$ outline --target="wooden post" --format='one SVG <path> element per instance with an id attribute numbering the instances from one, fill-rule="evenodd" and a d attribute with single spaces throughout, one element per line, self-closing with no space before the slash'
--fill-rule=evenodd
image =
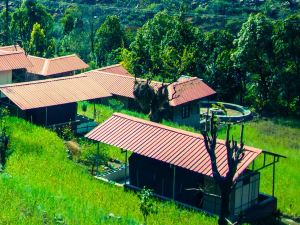
<path id="1" fill-rule="evenodd" d="M 275 154 L 273 157 L 273 172 L 272 187 L 272 197 L 274 197 L 275 189 Z"/>
<path id="2" fill-rule="evenodd" d="M 176 168 L 174 164 L 173 167 L 173 199 L 175 202 L 175 191 L 176 177 Z"/>
<path id="3" fill-rule="evenodd" d="M 95 99 L 94 102 L 94 114 L 93 117 L 95 121 L 96 119 L 96 112 Z"/>
<path id="4" fill-rule="evenodd" d="M 97 160 L 96 161 L 97 163 L 96 168 L 98 174 L 99 171 L 99 153 L 100 149 L 99 142 L 97 142 Z"/>
<path id="5" fill-rule="evenodd" d="M 255 167 L 255 160 L 253 160 L 252 165 L 252 171 L 254 171 Z"/>
<path id="6" fill-rule="evenodd" d="M 45 126 L 49 125 L 48 124 L 48 120 L 47 116 L 48 118 L 47 106 L 45 109 Z"/>
<path id="7" fill-rule="evenodd" d="M 127 150 L 125 150 L 125 179 L 124 184 L 126 184 L 127 174 Z"/>

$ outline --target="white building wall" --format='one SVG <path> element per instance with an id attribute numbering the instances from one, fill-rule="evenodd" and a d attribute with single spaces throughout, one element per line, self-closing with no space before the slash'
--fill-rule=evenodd
<path id="1" fill-rule="evenodd" d="M 230 197 L 230 210 L 233 215 L 237 216 L 240 212 L 249 208 L 253 206 L 258 203 L 259 187 L 260 177 L 259 173 L 258 173 L 248 178 L 251 179 L 247 183 L 243 180 L 238 182 L 235 187 L 232 191 Z M 220 212 L 221 202 L 220 198 L 208 195 L 204 195 L 203 204 L 203 209 L 209 212 L 217 214 Z M 220 195 L 220 191 L 213 178 L 205 177 L 204 182 L 204 190 L 208 193 L 214 194 L 216 195 Z"/>
<path id="2" fill-rule="evenodd" d="M 259 174 L 256 174 L 252 176 L 251 175 L 249 183 L 243 183 L 243 181 L 239 181 L 236 185 L 234 192 L 235 203 L 234 206 L 234 214 L 237 215 L 243 210 L 247 209 L 256 204 L 258 199 L 259 191 L 259 178 L 260 180 Z"/>
<path id="3" fill-rule="evenodd" d="M 7 84 L 11 84 L 12 82 L 12 70 L 7 70 L 9 71 L 0 71 L 0 85 Z M 1 97 L 0 95 L 1 98 L 6 96 L 1 93 Z"/>
<path id="4" fill-rule="evenodd" d="M 4 84 L 8 84 L 12 83 L 12 71 L 10 70 L 8 71 L 0 71 L 0 85 Z"/>

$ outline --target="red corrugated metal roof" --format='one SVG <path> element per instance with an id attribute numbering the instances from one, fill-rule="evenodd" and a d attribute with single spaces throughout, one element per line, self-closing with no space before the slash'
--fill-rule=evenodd
<path id="1" fill-rule="evenodd" d="M 210 158 L 206 150 L 202 135 L 173 128 L 152 122 L 118 113 L 114 113 L 110 118 L 86 135 L 87 138 L 125 149 L 144 156 L 183 168 L 212 177 L 212 174 Z M 244 158 L 238 166 L 237 172 L 235 176 L 237 178 L 252 162 L 262 151 L 255 148 L 246 146 Z M 223 141 L 218 141 L 216 149 L 217 162 L 220 173 L 224 176 L 228 172 L 226 148 Z"/>
<path id="2" fill-rule="evenodd" d="M 195 77 L 191 77 L 171 84 L 168 87 L 170 103 L 171 106 L 176 106 L 206 97 L 217 93 L 207 85 L 201 80 Z M 93 70 L 85 73 L 93 78 L 97 82 L 103 85 L 104 88 L 112 94 L 126 97 L 130 98 L 134 98 L 133 92 L 134 88 L 134 77 L 125 76 L 121 75 L 104 72 L 103 71 Z M 162 83 L 153 81 L 151 83 L 156 90 Z M 143 80 L 142 78 L 137 80 Z"/>
<path id="3" fill-rule="evenodd" d="M 114 95 L 122 96 L 130 98 L 134 98 L 133 92 L 134 88 L 134 77 L 127 76 L 109 73 L 96 70 L 95 70 L 84 73 L 89 76 L 104 87 L 107 91 Z M 155 88 L 156 88 L 161 85 L 159 82 L 151 82 L 151 85 Z M 140 80 L 142 79 L 137 79 Z"/>
<path id="4" fill-rule="evenodd" d="M 32 67 L 32 65 L 28 59 L 23 51 L 1 51 L 0 49 L 0 71 L 4 71 L 9 70 L 28 68 Z"/>
<path id="5" fill-rule="evenodd" d="M 96 70 L 100 71 L 110 73 L 121 75 L 132 77 L 134 76 L 128 72 L 121 64 L 116 64 L 114 65 L 113 65 L 105 67 L 98 69 Z"/>
<path id="6" fill-rule="evenodd" d="M 0 91 L 2 92 L 13 102 L 20 108 L 23 110 L 58 105 L 92 99 L 102 98 L 112 96 L 104 88 L 89 77 L 85 75 L 76 75 L 67 77 L 52 79 L 43 80 L 13 84 L 0 86 Z"/>
<path id="7" fill-rule="evenodd" d="M 30 73 L 39 75 L 44 76 L 48 76 L 79 70 L 88 68 L 89 66 L 84 62 L 75 54 L 71 55 L 70 55 L 59 57 L 49 59 L 28 55 L 29 59 L 33 65 L 33 67 L 32 68 L 28 68 L 28 72 Z"/>
<path id="8" fill-rule="evenodd" d="M 196 77 L 192 77 L 190 78 L 186 78 L 180 81 L 172 83 L 168 88 L 169 92 L 170 104 L 172 106 L 176 106 L 189 102 L 207 97 L 215 94 L 217 93 L 200 79 Z"/>

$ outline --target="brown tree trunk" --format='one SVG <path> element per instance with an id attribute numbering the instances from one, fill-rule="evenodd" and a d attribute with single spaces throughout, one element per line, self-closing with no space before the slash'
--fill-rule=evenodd
<path id="1" fill-rule="evenodd" d="M 229 187 L 225 187 L 227 186 L 225 183 L 223 187 L 222 185 L 221 196 L 221 209 L 219 218 L 218 223 L 220 225 L 226 225 L 228 224 L 226 218 L 228 218 L 228 217 L 230 213 L 229 209 L 230 197 L 230 192 L 231 192 Z"/>
<path id="2" fill-rule="evenodd" d="M 6 19 L 5 24 L 5 33 L 4 38 L 5 38 L 4 40 L 5 44 L 8 44 L 9 38 L 9 2 L 10 1 L 6 0 L 5 5 L 5 21 Z"/>

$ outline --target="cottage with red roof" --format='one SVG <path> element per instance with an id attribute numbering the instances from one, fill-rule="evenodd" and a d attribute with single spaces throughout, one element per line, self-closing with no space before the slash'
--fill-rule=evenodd
<path id="1" fill-rule="evenodd" d="M 73 55 L 70 55 L 59 57 L 48 59 L 45 58 L 28 55 L 28 59 L 29 59 L 33 66 L 29 68 L 28 69 L 28 75 L 27 80 L 35 80 L 49 78 L 53 78 L 62 77 L 66 76 L 73 75 L 78 71 L 82 71 L 81 72 L 85 69 L 89 67 L 86 63 L 79 58 L 76 54 L 71 54 Z"/>
<path id="2" fill-rule="evenodd" d="M 179 124 L 187 125 L 192 126 L 198 126 L 200 122 L 200 102 L 212 97 L 217 93 L 200 79 L 196 77 L 185 77 L 187 78 L 182 78 L 168 86 L 169 99 L 170 99 L 169 103 L 171 108 L 171 120 Z"/>
<path id="3" fill-rule="evenodd" d="M 1 68 L 7 66 L 13 69 L 24 69 L 23 73 L 16 73 L 15 78 L 14 75 L 10 82 L 5 81 L 0 84 L 13 83 L 35 80 L 50 78 L 55 78 L 67 76 L 76 74 L 78 71 L 82 72 L 89 67 L 88 65 L 75 54 L 48 59 L 46 58 L 33 56 L 31 55 L 26 55 L 24 49 L 17 45 L 13 45 L 11 46 L 4 46 L 0 47 L 0 67 L 0 71 L 8 68 Z"/>
<path id="4" fill-rule="evenodd" d="M 24 52 L 20 47 L 16 46 L 6 46 L 4 47 L 0 47 L 0 84 L 8 84 L 13 82 L 18 79 L 17 78 L 17 74 L 25 74 L 27 68 L 33 67 L 31 63 L 26 56 Z"/>
<path id="5" fill-rule="evenodd" d="M 6 100 L 6 105 L 10 106 L 10 109 L 18 112 L 14 113 L 19 117 L 21 117 L 36 124 L 45 126 L 70 123 L 75 124 L 79 123 L 77 116 L 77 102 L 81 101 L 99 99 L 109 97 L 112 95 L 104 89 L 101 85 L 86 75 L 82 74 L 72 76 L 34 81 L 3 85 L 0 86 L 1 94 L 5 95 L 8 98 L 4 99 L 2 103 L 4 104 Z"/>
<path id="6" fill-rule="evenodd" d="M 216 92 L 206 84 L 200 79 L 196 77 L 184 77 L 173 83 L 168 86 L 169 99 L 170 111 L 169 119 L 180 124 L 192 126 L 198 126 L 200 122 L 200 110 L 199 106 L 200 102 L 215 95 Z M 102 69 L 98 69 L 85 73 L 88 75 L 101 85 L 116 98 L 124 103 L 125 107 L 136 110 L 139 107 L 134 99 L 133 91 L 134 89 L 135 78 L 131 76 L 113 73 L 104 72 Z M 155 90 L 156 89 L 161 86 L 161 82 L 152 81 L 151 84 Z M 136 80 L 142 80 L 141 78 Z"/>

